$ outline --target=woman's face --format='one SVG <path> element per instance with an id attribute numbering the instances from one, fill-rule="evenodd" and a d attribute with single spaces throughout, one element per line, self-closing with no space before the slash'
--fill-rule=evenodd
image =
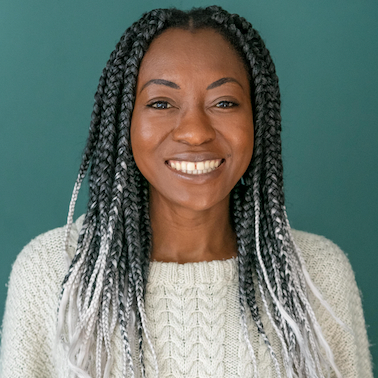
<path id="1" fill-rule="evenodd" d="M 254 133 L 249 81 L 245 67 L 233 47 L 218 33 L 210 28 L 192 32 L 179 29 L 168 29 L 152 42 L 141 63 L 136 90 L 136 99 L 131 122 L 131 141 L 134 158 L 139 169 L 150 184 L 151 199 L 159 197 L 171 204 L 195 210 L 206 210 L 220 203 L 228 197 L 230 192 L 246 170 L 252 157 Z"/>

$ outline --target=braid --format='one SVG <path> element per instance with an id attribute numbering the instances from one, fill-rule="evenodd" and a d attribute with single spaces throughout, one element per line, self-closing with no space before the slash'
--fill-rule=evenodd
<path id="1" fill-rule="evenodd" d="M 315 340 L 319 331 L 313 311 L 308 303 L 304 285 L 298 285 L 296 276 L 301 274 L 292 263 L 298 252 L 281 241 L 292 239 L 285 226 L 288 224 L 284 205 L 283 182 L 283 171 L 281 153 L 280 128 L 280 101 L 277 76 L 268 51 L 255 30 L 244 28 L 245 20 L 241 18 L 237 21 L 235 15 L 228 16 L 223 10 L 217 16 L 218 21 L 228 25 L 230 32 L 234 31 L 243 46 L 243 50 L 252 70 L 252 78 L 254 85 L 255 132 L 255 147 L 250 166 L 244 176 L 245 183 L 252 189 L 252 201 L 249 197 L 250 193 L 248 189 L 245 197 L 244 216 L 246 220 L 242 226 L 255 234 L 254 246 L 249 250 L 257 256 L 257 264 L 253 267 L 257 273 L 259 290 L 268 316 L 283 346 L 284 362 L 288 377 L 294 375 L 293 365 L 298 373 L 312 377 L 323 376 L 321 363 L 321 347 L 329 348 L 321 336 L 322 343 L 316 344 Z M 254 294 L 247 301 L 252 310 L 255 304 Z M 274 310 L 274 319 L 265 299 L 269 298 Z M 244 267 L 239 269 L 240 275 L 253 269 Z M 249 264 L 252 260 L 239 260 L 239 264 Z M 242 234 L 238 237 L 244 238 L 247 246 L 250 239 Z M 247 280 L 241 277 L 240 286 Z M 303 365 L 298 365 L 298 354 Z M 248 220 L 254 220 L 254 225 L 248 224 Z M 242 25 L 241 29 L 236 29 L 237 24 Z M 274 352 L 270 352 L 274 361 Z M 239 256 L 243 255 L 239 248 Z M 338 375 L 337 368 L 332 365 Z M 261 334 L 263 329 L 258 327 Z"/>
<path id="2" fill-rule="evenodd" d="M 267 346 L 278 377 L 282 376 L 277 357 L 266 334 L 261 314 L 264 309 L 281 343 L 283 361 L 287 377 L 323 377 L 324 370 L 331 366 L 340 377 L 331 352 L 323 336 L 307 297 L 307 284 L 328 308 L 310 281 L 299 251 L 292 238 L 284 204 L 281 140 L 280 94 L 274 65 L 268 51 L 259 35 L 244 18 L 231 14 L 216 6 L 183 12 L 176 9 L 157 9 L 145 14 L 127 29 L 113 51 L 102 73 L 95 97 L 88 138 L 69 207 L 65 241 L 67 248 L 75 204 L 82 181 L 89 169 L 89 198 L 87 211 L 78 240 L 76 252 L 63 282 L 58 315 L 58 331 L 68 346 L 70 369 L 79 377 L 110 377 L 113 358 L 111 340 L 118 324 L 123 346 L 123 377 L 134 377 L 136 373 L 133 358 L 139 358 L 141 376 L 145 378 L 144 347 L 145 341 L 153 356 L 156 377 L 159 373 L 156 355 L 149 332 L 144 303 L 151 247 L 151 230 L 149 216 L 149 185 L 136 166 L 130 143 L 130 128 L 139 68 L 144 55 L 153 39 L 169 28 L 192 30 L 211 28 L 219 32 L 235 49 L 244 63 L 250 82 L 255 131 L 255 144 L 252 159 L 244 176 L 245 186 L 238 183 L 232 191 L 230 207 L 238 245 L 239 299 L 243 332 L 253 364 L 254 377 L 258 377 L 258 364 L 248 333 L 246 315 L 250 313 L 259 333 Z M 134 335 L 139 355 L 133 356 Z M 263 309 L 256 299 L 257 292 L 262 299 Z M 326 359 L 322 355 L 321 350 L 326 351 Z"/>

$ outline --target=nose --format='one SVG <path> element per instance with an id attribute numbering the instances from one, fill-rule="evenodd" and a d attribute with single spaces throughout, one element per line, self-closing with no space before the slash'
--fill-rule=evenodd
<path id="1" fill-rule="evenodd" d="M 212 126 L 211 121 L 209 117 L 203 109 L 199 106 L 195 106 L 183 112 L 181 116 L 178 121 L 177 125 L 173 131 L 172 136 L 174 140 L 189 145 L 198 146 L 211 141 L 216 137 L 216 132 Z"/>

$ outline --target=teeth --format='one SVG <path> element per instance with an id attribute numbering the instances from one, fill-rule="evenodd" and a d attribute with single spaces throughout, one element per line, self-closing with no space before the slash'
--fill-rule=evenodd
<path id="1" fill-rule="evenodd" d="M 191 174 L 193 170 L 194 172 L 195 167 L 195 163 L 189 162 L 187 164 L 187 168 L 186 168 L 188 172 L 188 173 L 190 172 Z"/>
<path id="2" fill-rule="evenodd" d="M 196 165 L 197 170 L 202 171 L 204 168 L 204 163 L 202 162 L 198 162 Z"/>
<path id="3" fill-rule="evenodd" d="M 170 166 L 174 169 L 185 173 L 192 174 L 204 174 L 212 171 L 218 167 L 221 163 L 222 159 L 216 159 L 214 160 L 208 160 L 199 162 L 177 161 L 170 161 L 168 162 Z"/>

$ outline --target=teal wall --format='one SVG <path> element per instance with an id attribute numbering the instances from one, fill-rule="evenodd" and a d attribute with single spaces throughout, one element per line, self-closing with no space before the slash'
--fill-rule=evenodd
<path id="1" fill-rule="evenodd" d="M 378 302 L 377 298 L 378 234 L 378 157 L 378 1 L 336 0 L 323 1 L 265 0 L 222 1 L 217 3 L 230 11 L 244 15 L 261 33 L 276 63 L 281 85 L 283 110 L 283 144 L 288 212 L 292 227 L 328 236 L 348 254 L 363 296 L 363 304 L 371 343 L 378 344 Z M 0 0 L 0 240 L 1 244 L 0 287 L 0 318 L 2 317 L 6 295 L 6 286 L 12 263 L 21 249 L 30 239 L 47 230 L 64 224 L 69 200 L 86 137 L 94 94 L 102 68 L 124 29 L 144 12 L 155 7 L 179 6 L 184 8 L 211 4 L 205 1 L 89 0 Z M 80 200 L 77 215 L 85 209 L 85 195 Z M 378 362 L 378 346 L 372 345 L 373 356 Z"/>

